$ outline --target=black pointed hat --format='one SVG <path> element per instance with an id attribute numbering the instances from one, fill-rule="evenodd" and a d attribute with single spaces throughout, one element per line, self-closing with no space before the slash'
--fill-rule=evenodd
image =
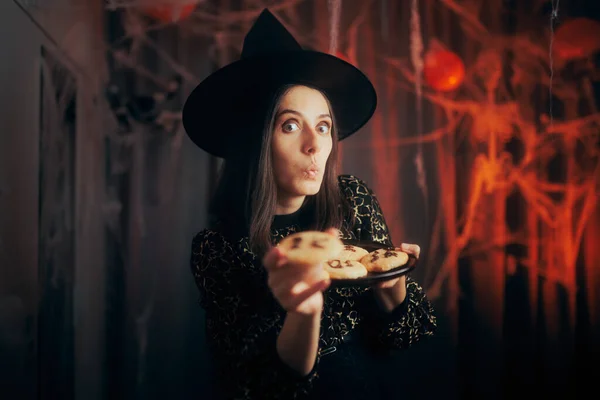
<path id="1" fill-rule="evenodd" d="M 294 38 L 269 10 L 265 9 L 246 35 L 240 59 L 214 72 L 204 80 L 192 91 L 183 108 L 182 121 L 187 134 L 196 145 L 213 155 L 226 158 L 232 148 L 241 145 L 245 135 L 260 133 L 255 129 L 249 129 L 256 123 L 264 123 L 266 108 L 274 92 L 284 84 L 298 84 L 308 86 L 322 91 L 330 101 L 335 120 L 339 140 L 346 138 L 364 126 L 374 113 L 377 102 L 376 92 L 371 82 L 359 69 L 343 60 L 326 53 L 303 49 Z"/>

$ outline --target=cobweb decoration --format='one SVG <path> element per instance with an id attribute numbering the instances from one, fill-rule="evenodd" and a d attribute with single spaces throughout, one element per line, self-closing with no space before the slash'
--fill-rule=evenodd
<path id="1" fill-rule="evenodd" d="M 389 8 L 388 1 L 386 0 L 381 0 L 381 12 L 380 10 L 381 18 L 381 35 L 384 40 L 388 40 L 389 32 Z"/>
<path id="2" fill-rule="evenodd" d="M 422 89 L 423 64 L 424 66 L 423 55 L 423 41 L 421 31 L 419 4 L 418 0 L 411 0 L 411 7 L 410 32 L 410 53 L 411 63 L 415 72 L 414 86 L 416 94 L 417 126 L 417 134 L 421 135 L 423 131 Z M 428 209 L 428 194 L 425 169 L 422 146 L 422 142 L 417 143 L 417 151 L 414 160 L 417 172 L 417 183 L 423 195 L 425 215 L 425 226 L 429 226 Z"/>
<path id="3" fill-rule="evenodd" d="M 76 103 L 77 82 L 74 74 L 51 53 L 44 48 L 42 54 L 42 89 L 40 139 L 40 208 L 39 212 L 40 266 L 49 277 L 49 283 L 54 289 L 72 280 L 73 257 L 74 207 L 73 202 L 75 167 L 74 153 L 75 149 L 75 132 L 77 120 Z"/>
<path id="4" fill-rule="evenodd" d="M 142 7 L 155 6 L 170 6 L 174 7 L 177 11 L 177 7 L 181 7 L 186 5 L 203 2 L 203 0 L 105 0 L 105 8 L 111 11 L 114 11 L 118 9 L 138 9 Z"/>
<path id="5" fill-rule="evenodd" d="M 482 50 L 474 59 L 466 60 L 470 70 L 460 92 L 450 97 L 424 87 L 422 92 L 417 68 L 409 66 L 412 60 L 386 58 L 387 62 L 400 72 L 399 88 L 413 91 L 441 111 L 448 121 L 433 131 L 397 140 L 389 145 L 401 146 L 434 143 L 443 147 L 445 137 L 452 135 L 458 143 L 467 142 L 474 159 L 466 172 L 469 189 L 461 203 L 461 211 L 455 221 L 438 220 L 435 224 L 454 235 L 431 284 L 426 290 L 432 299 L 441 296 L 443 284 L 452 276 L 456 276 L 459 258 L 478 256 L 513 245 L 529 249 L 526 257 L 519 259 L 519 265 L 529 270 L 531 282 L 538 282 L 538 276 L 564 287 L 569 294 L 570 316 L 575 316 L 576 266 L 587 226 L 598 207 L 598 184 L 600 180 L 600 118 L 593 94 L 593 85 L 600 81 L 600 72 L 592 61 L 583 59 L 570 66 L 556 64 L 548 50 L 548 41 L 535 42 L 525 34 L 506 36 L 490 34 L 475 13 L 451 0 L 439 0 L 459 18 L 464 35 Z M 481 226 L 495 211 L 495 205 L 506 204 L 507 197 L 517 192 L 522 199 L 527 218 L 517 230 L 504 227 L 501 235 L 492 234 L 489 227 Z M 548 103 L 579 104 L 580 108 L 565 107 L 564 115 L 556 116 L 550 107 L 540 113 L 533 108 L 530 96 L 518 96 L 538 92 L 541 86 L 546 93 Z M 550 163 L 560 159 L 566 175 L 558 180 L 547 173 Z M 548 39 L 552 44 L 554 23 L 558 17 L 558 1 L 554 1 Z M 441 198 L 441 216 L 454 215 L 453 204 L 447 205 Z M 459 157 L 451 151 L 447 152 L 447 165 L 456 165 Z M 439 180 L 452 180 L 453 171 L 440 170 Z M 522 148 L 517 155 L 508 151 L 506 146 L 516 144 Z M 594 260 L 586 260 L 586 268 L 594 268 Z M 508 274 L 514 273 L 514 263 L 509 262 Z M 567 72 L 566 67 L 576 69 L 576 74 Z M 450 292 L 450 296 L 456 299 L 459 293 Z M 537 288 L 530 290 L 534 296 Z M 509 68 L 510 78 L 505 76 Z"/>
<path id="6" fill-rule="evenodd" d="M 550 76 L 549 89 L 549 110 L 550 126 L 553 122 L 553 103 L 552 98 L 553 94 L 552 91 L 553 87 L 554 69 L 553 42 L 554 44 L 554 22 L 558 19 L 558 15 L 559 5 L 560 0 L 552 0 L 552 9 L 550 17 L 550 32 L 549 59 Z"/>
<path id="7" fill-rule="evenodd" d="M 331 54 L 336 54 L 338 51 L 338 40 L 340 21 L 341 12 L 342 4 L 341 6 L 342 0 L 328 0 L 328 7 L 330 15 L 329 52 Z"/>
<path id="8" fill-rule="evenodd" d="M 528 248 L 528 255 L 518 263 L 528 269 L 532 278 L 544 277 L 569 289 L 570 298 L 575 298 L 574 271 L 586 227 L 598 205 L 600 115 L 590 93 L 600 80 L 600 72 L 590 61 L 577 64 L 577 77 L 564 73 L 565 65 L 558 65 L 552 57 L 554 26 L 558 21 L 558 0 L 553 0 L 549 27 L 544 20 L 544 39 L 536 43 L 527 32 L 509 36 L 490 32 L 479 17 L 485 1 L 438 0 L 433 4 L 412 0 L 405 3 L 410 10 L 410 55 L 402 59 L 390 57 L 382 52 L 372 51 L 375 63 L 389 63 L 398 73 L 385 78 L 392 88 L 414 92 L 417 104 L 416 132 L 411 136 L 390 135 L 383 144 L 388 148 L 416 146 L 417 182 L 426 203 L 425 210 L 440 208 L 433 226 L 434 231 L 451 232 L 440 257 L 431 268 L 435 272 L 427 291 L 432 299 L 442 296 L 442 285 L 457 274 L 458 260 L 515 245 Z M 142 17 L 137 7 L 140 1 L 107 1 L 111 7 L 125 13 L 123 38 L 107 47 L 118 69 L 132 71 L 156 87 L 144 95 L 127 93 L 115 86 L 109 92 L 120 133 L 112 136 L 114 146 L 124 155 L 122 164 L 114 163 L 115 170 L 130 168 L 127 152 L 136 145 L 134 131 L 150 125 L 172 134 L 173 144 L 180 143 L 180 109 L 169 102 L 180 94 L 181 86 L 194 87 L 200 80 L 187 64 L 176 60 L 171 51 L 152 38 L 154 32 L 167 26 Z M 236 10 L 215 6 L 216 2 L 200 1 L 193 15 L 178 25 L 181 34 L 207 40 L 213 44 L 207 55 L 215 65 L 223 65 L 223 56 L 240 50 L 244 30 L 265 6 L 292 21 L 289 28 L 302 44 L 310 44 L 328 37 L 316 38 L 299 27 L 303 14 L 299 11 L 302 0 L 247 1 L 248 9 Z M 465 60 L 468 71 L 461 89 L 450 96 L 433 91 L 423 83 L 424 50 L 420 6 L 441 9 L 456 18 L 469 47 L 483 49 Z M 347 29 L 341 25 L 342 0 L 327 0 L 329 52 L 336 53 L 343 42 L 350 62 L 357 63 L 362 46 L 376 46 L 360 35 L 367 29 L 387 30 L 387 15 L 383 15 L 381 27 L 368 19 L 374 2 L 354 3 L 346 15 L 355 14 Z M 460 163 L 467 175 L 459 180 L 470 184 L 467 191 L 452 186 L 453 193 L 440 193 L 440 199 L 429 198 L 426 172 L 423 157 L 423 144 L 440 149 L 438 163 L 453 166 Z M 531 221 L 513 231 L 506 229 L 502 235 L 482 235 L 482 221 L 489 221 L 495 210 L 489 203 L 505 204 L 509 193 L 522 196 L 526 215 Z M 557 115 L 551 103 L 541 111 L 533 108 L 531 100 L 517 94 L 542 92 L 542 101 L 567 104 L 580 104 L 588 112 Z M 551 180 L 546 173 L 550 160 L 560 155 L 568 162 L 567 175 L 559 181 Z M 445 118 L 433 131 L 424 132 L 423 109 L 424 104 L 437 108 Z M 153 53 L 167 71 L 159 74 L 149 69 L 140 55 L 143 51 Z M 436 180 L 456 181 L 455 171 L 439 168 Z M 445 150 L 448 136 L 453 144 L 467 146 L 468 154 L 457 155 L 454 148 Z M 518 143 L 523 153 L 518 156 L 506 150 L 509 143 Z M 449 289 L 449 297 L 458 298 L 458 287 Z M 382 0 L 382 10 L 390 2 Z M 119 208 L 113 204 L 113 214 Z"/>

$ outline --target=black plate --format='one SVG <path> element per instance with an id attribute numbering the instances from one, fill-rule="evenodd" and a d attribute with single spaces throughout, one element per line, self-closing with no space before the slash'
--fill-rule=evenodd
<path id="1" fill-rule="evenodd" d="M 413 255 L 409 254 L 409 257 L 407 263 L 401 266 L 385 272 L 369 272 L 367 276 L 355 279 L 331 279 L 331 286 L 368 286 L 378 282 L 380 282 L 396 278 L 406 274 L 413 270 L 416 266 L 417 262 L 417 258 Z M 344 244 L 360 247 L 370 252 L 380 249 L 386 249 L 393 248 L 393 246 L 385 245 L 377 242 L 367 241 L 348 240 L 342 239 Z"/>

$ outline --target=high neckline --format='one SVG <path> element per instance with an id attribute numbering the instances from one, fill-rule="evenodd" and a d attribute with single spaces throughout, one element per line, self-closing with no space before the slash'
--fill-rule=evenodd
<path id="1" fill-rule="evenodd" d="M 307 203 L 305 203 L 296 211 L 292 213 L 288 214 L 275 215 L 273 220 L 272 227 L 274 229 L 280 229 L 292 226 L 293 225 L 297 225 L 301 227 L 307 225 L 309 222 L 310 212 L 311 206 Z"/>

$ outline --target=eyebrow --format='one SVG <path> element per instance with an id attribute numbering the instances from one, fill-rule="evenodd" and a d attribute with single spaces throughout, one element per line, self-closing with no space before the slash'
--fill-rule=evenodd
<path id="1" fill-rule="evenodd" d="M 302 117 L 302 115 L 300 112 L 290 109 L 286 109 L 279 111 L 276 116 L 276 118 L 278 118 L 282 115 L 288 113 L 289 113 Z M 317 117 L 318 119 L 323 118 L 330 118 L 331 120 L 331 115 L 327 113 L 328 114 L 321 114 Z"/>

